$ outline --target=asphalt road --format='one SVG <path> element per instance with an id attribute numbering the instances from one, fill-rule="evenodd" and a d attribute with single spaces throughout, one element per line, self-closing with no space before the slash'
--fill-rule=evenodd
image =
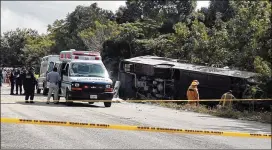
<path id="1" fill-rule="evenodd" d="M 103 129 L 95 129 L 67 127 L 14 124 L 9 124 L 1 123 L 1 149 L 49 149 L 53 148 L 60 149 L 156 149 L 234 149 L 271 149 L 271 139 L 244 138 L 203 135 L 177 134 L 161 133 L 135 131 L 126 131 Z M 219 118 L 197 113 L 179 111 L 146 104 L 120 103 L 115 103 L 109 108 L 105 108 L 103 103 L 95 103 L 93 106 L 86 103 L 76 103 L 71 108 L 63 104 L 55 105 L 51 102 L 49 105 L 45 104 L 46 98 L 41 95 L 36 95 L 35 100 L 44 100 L 44 102 L 37 102 L 33 104 L 25 104 L 23 96 L 10 96 L 8 87 L 4 85 L 1 92 L 1 117 L 47 120 L 51 120 L 83 122 L 112 124 L 135 125 L 189 129 L 197 129 L 231 131 L 249 132 L 258 133 L 271 133 L 271 125 L 254 122 Z"/>

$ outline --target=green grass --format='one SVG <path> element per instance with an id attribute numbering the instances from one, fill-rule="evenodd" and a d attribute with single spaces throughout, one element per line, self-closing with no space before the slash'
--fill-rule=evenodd
<path id="1" fill-rule="evenodd" d="M 180 105 L 175 103 L 168 102 L 166 103 L 151 103 L 151 104 L 173 109 L 185 111 L 189 111 L 194 112 L 207 114 L 219 117 L 228 118 L 230 118 L 244 120 L 256 121 L 266 123 L 271 123 L 271 112 L 251 112 L 245 111 L 243 112 L 231 109 L 216 109 L 218 108 L 210 109 L 203 105 L 199 105 L 198 107 L 189 105 L 183 105 L 185 104 Z"/>

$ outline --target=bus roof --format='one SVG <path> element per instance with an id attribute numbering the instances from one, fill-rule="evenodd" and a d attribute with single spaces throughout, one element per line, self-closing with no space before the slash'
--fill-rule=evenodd
<path id="1" fill-rule="evenodd" d="M 141 56 L 128 59 L 125 59 L 124 62 L 129 62 L 139 64 L 143 64 L 155 66 L 158 65 L 171 65 L 173 69 L 177 69 L 181 70 L 197 72 L 204 73 L 212 74 L 216 75 L 229 76 L 234 77 L 247 79 L 253 77 L 257 75 L 257 73 L 250 72 L 237 70 L 221 68 L 210 67 L 208 66 L 194 65 L 196 64 L 182 63 L 176 61 L 178 60 L 174 59 L 166 58 L 162 57 L 152 56 L 146 55 L 148 56 Z"/>

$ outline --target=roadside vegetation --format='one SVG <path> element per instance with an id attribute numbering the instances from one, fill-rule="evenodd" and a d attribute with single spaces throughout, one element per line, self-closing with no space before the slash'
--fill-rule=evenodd
<path id="1" fill-rule="evenodd" d="M 228 109 L 208 108 L 207 106 L 203 105 L 199 105 L 198 107 L 189 105 L 187 104 L 180 104 L 169 102 L 165 102 L 167 103 L 148 103 L 150 104 L 168 108 L 170 108 L 183 111 L 189 111 L 199 113 L 207 114 L 219 117 L 226 118 L 239 119 L 243 120 L 256 121 L 264 123 L 272 123 L 272 120 L 271 111 L 256 112 L 254 111 L 240 111 L 233 109 L 228 108 Z"/>

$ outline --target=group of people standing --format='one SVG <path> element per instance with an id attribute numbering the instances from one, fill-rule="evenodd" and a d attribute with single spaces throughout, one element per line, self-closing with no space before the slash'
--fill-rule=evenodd
<path id="1" fill-rule="evenodd" d="M 199 81 L 197 80 L 193 80 L 187 91 L 187 95 L 188 103 L 192 105 L 198 106 L 199 104 L 199 92 L 197 86 L 199 85 Z M 229 90 L 229 91 L 223 94 L 220 101 L 219 100 L 219 104 L 216 106 L 219 108 L 224 108 L 228 107 L 231 108 L 232 106 L 232 102 L 234 98 L 235 100 L 235 98 L 232 93 L 232 90 Z"/>
<path id="2" fill-rule="evenodd" d="M 37 87 L 37 80 L 34 74 L 34 68 L 30 67 L 28 70 L 25 68 L 19 68 L 7 70 L 8 69 L 0 69 L 0 89 L 2 85 L 2 83 L 8 83 L 11 88 L 10 89 L 10 95 L 16 95 L 20 94 L 21 95 L 25 95 L 25 102 L 28 103 L 34 103 L 35 87 Z M 54 94 L 54 103 L 57 104 L 59 103 L 58 92 L 58 88 L 61 78 L 58 72 L 57 73 L 57 68 L 55 67 L 52 72 L 48 73 L 47 77 L 47 81 L 49 84 L 49 89 L 47 101 L 46 103 L 49 104 L 50 99 L 52 94 Z M 14 87 L 16 87 L 16 93 L 14 93 Z M 28 101 L 29 99 L 30 97 L 30 101 Z M 7 78 L 8 80 L 5 79 Z"/>
<path id="3" fill-rule="evenodd" d="M 8 71 L 4 69 L 3 71 L 1 70 L 0 69 L 1 75 L 0 74 L 1 85 L 4 81 L 5 82 L 9 83 L 10 89 L 10 95 L 16 95 L 20 94 L 21 95 L 25 95 L 25 100 L 28 104 L 29 97 L 30 99 L 30 103 L 34 103 L 33 101 L 34 97 L 34 93 L 36 85 L 37 85 L 37 81 L 35 77 L 33 72 L 34 70 L 35 69 L 31 67 L 27 69 L 25 68 L 19 68 L 8 70 Z M 16 89 L 16 93 L 14 93 L 14 86 Z M 8 78 L 8 82 L 4 79 L 7 78 Z M 23 92 L 24 90 L 24 94 Z"/>
<path id="4" fill-rule="evenodd" d="M 9 80 L 10 74 L 12 71 L 12 69 L 8 68 L 2 68 L 4 69 L 0 69 L 1 78 L 0 79 L 1 80 L 0 85 L 2 85 L 4 83 L 8 83 L 8 86 L 10 86 L 10 81 Z"/>

